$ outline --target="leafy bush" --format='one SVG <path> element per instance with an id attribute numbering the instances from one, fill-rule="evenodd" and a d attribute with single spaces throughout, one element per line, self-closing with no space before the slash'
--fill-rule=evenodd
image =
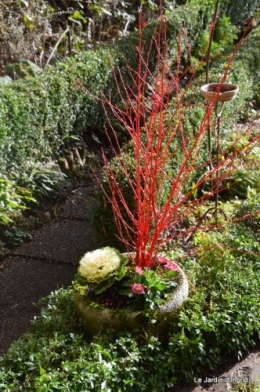
<path id="1" fill-rule="evenodd" d="M 223 1 L 222 9 L 224 13 L 228 16 L 230 16 L 232 23 L 237 24 L 240 22 L 244 21 L 245 18 L 249 18 L 252 17 L 254 12 L 256 12 L 256 11 L 259 6 L 259 1 L 257 0 L 249 0 L 246 2 L 242 1 L 244 0 L 239 0 L 235 3 L 231 0 L 227 0 Z"/>
<path id="2" fill-rule="evenodd" d="M 39 163 L 33 163 L 28 166 L 23 174 L 19 173 L 19 177 L 15 177 L 16 182 L 25 189 L 30 189 L 33 194 L 38 199 L 42 197 L 52 197 L 56 194 L 61 194 L 67 185 L 66 180 L 66 174 L 62 173 L 58 165 L 53 162 L 49 162 L 45 164 Z"/>
<path id="3" fill-rule="evenodd" d="M 251 94 L 253 99 L 257 99 L 258 102 L 260 102 L 260 77 L 259 72 L 260 62 L 257 49 L 260 43 L 260 26 L 252 30 L 245 39 L 243 44 L 240 49 L 237 56 L 236 63 L 240 70 L 246 70 L 248 77 L 252 79 L 253 82 L 251 86 Z"/>
<path id="4" fill-rule="evenodd" d="M 97 197 L 98 203 L 94 215 L 93 222 L 99 241 L 102 246 L 106 246 L 108 243 L 112 246 L 124 252 L 124 248 L 121 241 L 117 237 L 117 229 L 111 204 L 108 203 L 101 189 L 99 189 Z M 109 165 L 103 174 L 102 183 L 102 187 L 107 194 L 110 194 L 110 190 L 108 181 L 111 170 L 116 177 L 126 200 L 132 211 L 135 211 L 134 201 L 132 191 L 129 186 L 122 167 L 122 160 L 124 160 L 124 165 L 127 161 L 127 166 L 130 172 L 134 173 L 134 162 L 133 149 L 129 143 L 125 148 L 124 156 L 116 157 L 110 161 Z M 122 210 L 126 220 L 128 218 L 126 212 Z"/>
<path id="5" fill-rule="evenodd" d="M 29 75 L 33 75 L 39 71 L 40 69 L 36 64 L 31 62 L 27 60 L 21 60 L 20 63 L 10 64 L 6 66 L 5 71 L 6 75 L 10 77 L 15 80 L 22 78 Z"/>
<path id="6" fill-rule="evenodd" d="M 239 30 L 231 23 L 229 18 L 224 15 L 217 21 L 214 32 L 213 39 L 210 56 L 218 55 L 219 53 L 224 51 L 233 46 L 234 41 L 236 41 L 238 37 Z M 198 42 L 195 53 L 199 58 L 202 57 L 205 52 L 205 48 L 207 48 L 209 37 L 209 30 L 205 30 L 201 38 Z"/>
<path id="7" fill-rule="evenodd" d="M 99 51 L 98 55 L 94 52 L 83 54 L 76 59 L 72 59 L 66 63 L 60 64 L 54 68 L 50 68 L 45 72 L 39 73 L 36 78 L 30 77 L 2 87 L 0 96 L 1 108 L 0 114 L 1 120 L 1 170 L 7 170 L 10 176 L 12 169 L 22 172 L 29 162 L 41 161 L 51 157 L 57 157 L 71 140 L 80 138 L 87 127 L 102 125 L 102 118 L 92 98 L 84 92 L 77 88 L 75 84 L 78 78 L 93 92 L 104 90 L 110 73 L 110 65 L 106 51 Z"/>
<path id="8" fill-rule="evenodd" d="M 260 201 L 259 192 L 258 190 L 249 188 L 247 191 L 247 198 L 240 205 L 236 213 L 236 217 L 240 220 L 241 220 L 241 224 L 245 226 L 250 228 L 252 230 L 257 233 L 259 231 L 260 223 Z"/>
<path id="9" fill-rule="evenodd" d="M 3 177 L 0 177 L 0 222 L 7 224 L 12 221 L 13 218 L 26 208 L 26 202 L 35 201 L 30 192 L 22 188 L 15 185 L 14 183 Z"/>
<path id="10" fill-rule="evenodd" d="M 238 24 L 239 22 L 243 22 L 245 18 L 252 17 L 254 12 L 256 11 L 259 5 L 259 0 L 249 0 L 247 1 L 239 0 L 235 2 L 235 4 L 233 0 L 224 0 L 220 2 L 220 14 L 225 16 L 230 17 L 232 24 Z M 202 5 L 205 3 L 203 0 L 190 0 L 190 4 Z M 216 2 L 215 0 L 206 1 L 209 8 L 214 8 Z"/>

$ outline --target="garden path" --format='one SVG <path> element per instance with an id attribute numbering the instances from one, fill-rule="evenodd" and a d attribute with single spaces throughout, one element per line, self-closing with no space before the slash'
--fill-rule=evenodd
<path id="1" fill-rule="evenodd" d="M 33 234 L 33 238 L 29 243 L 25 243 L 13 251 L 12 255 L 6 258 L 0 268 L 0 355 L 5 354 L 13 341 L 30 328 L 31 320 L 41 312 L 35 305 L 41 298 L 47 296 L 50 292 L 60 288 L 69 286 L 73 279 L 80 258 L 88 251 L 95 249 L 95 233 L 90 223 L 93 215 L 93 207 L 96 203 L 94 178 L 92 178 L 69 195 L 64 205 L 58 207 L 54 218 L 47 224 Z"/>

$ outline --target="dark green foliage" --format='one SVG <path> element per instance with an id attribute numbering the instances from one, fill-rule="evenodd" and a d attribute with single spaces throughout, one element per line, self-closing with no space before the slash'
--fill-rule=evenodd
<path id="1" fill-rule="evenodd" d="M 221 16 L 225 15 L 231 19 L 232 24 L 237 24 L 242 22 L 246 19 L 252 17 L 254 12 L 255 12 L 259 6 L 259 0 L 248 0 L 246 1 L 242 0 L 238 0 L 234 2 L 233 0 L 221 0 L 219 4 L 220 10 L 220 14 Z M 203 0 L 190 0 L 190 3 L 202 6 L 207 6 L 210 11 L 214 14 L 214 9 L 216 2 L 215 0 L 208 0 L 207 2 Z"/>
<path id="2" fill-rule="evenodd" d="M 82 88 L 76 88 L 77 78 L 93 93 L 97 93 L 105 88 L 110 71 L 110 65 L 105 51 L 100 51 L 98 56 L 93 52 L 78 57 L 41 73 L 35 78 L 27 78 L 2 87 L 0 96 L 1 108 L 0 114 L 1 120 L 1 154 L 0 166 L 2 170 L 7 170 L 11 175 L 10 170 L 23 171 L 25 166 L 37 161 L 41 161 L 58 156 L 71 140 L 80 138 L 87 127 L 102 126 L 102 117 L 97 109 L 97 102 Z"/>
<path id="3" fill-rule="evenodd" d="M 248 189 L 248 195 L 247 199 L 242 202 L 236 214 L 237 218 L 241 219 L 241 224 L 247 227 L 248 227 L 255 232 L 259 232 L 260 224 L 260 199 L 259 192 L 254 189 Z"/>
<path id="4" fill-rule="evenodd" d="M 98 205 L 95 212 L 93 223 L 100 241 L 100 245 L 105 246 L 109 245 L 123 251 L 125 250 L 121 242 L 117 236 L 118 231 L 117 230 L 111 204 L 106 198 L 101 188 L 98 193 Z M 123 163 L 127 165 L 127 170 L 134 175 L 134 153 L 130 142 L 124 149 L 123 155 L 116 157 L 110 161 L 109 165 L 103 174 L 102 182 L 102 186 L 107 195 L 111 196 L 111 193 L 108 180 L 112 173 L 117 179 L 125 199 L 132 212 L 135 208 L 132 190 L 129 185 L 128 181 L 122 168 Z M 127 222 L 131 225 L 131 222 L 122 206 L 122 212 Z"/>
<path id="5" fill-rule="evenodd" d="M 8 243 L 14 246 L 16 246 L 20 245 L 26 240 L 30 240 L 32 239 L 32 235 L 24 229 L 16 226 L 11 226 L 6 230 L 4 232 L 4 238 L 8 240 Z"/>
<path id="6" fill-rule="evenodd" d="M 18 63 L 12 64 L 7 65 L 5 68 L 5 73 L 14 80 L 24 77 L 28 75 L 36 75 L 34 74 L 41 70 L 40 69 L 36 64 L 31 62 L 27 60 L 22 60 Z"/>
<path id="7" fill-rule="evenodd" d="M 239 70 L 240 75 L 240 70 L 247 73 L 249 81 L 252 80 L 251 90 L 251 94 L 252 98 L 260 102 L 260 76 L 259 72 L 260 66 L 259 50 L 260 46 L 260 26 L 252 30 L 245 39 L 238 53 L 235 61 L 235 65 Z"/>
<path id="8" fill-rule="evenodd" d="M 221 9 L 221 11 L 231 18 L 231 20 L 233 24 L 237 24 L 243 22 L 244 20 L 249 18 L 253 16 L 260 4 L 259 5 L 259 0 L 248 0 L 246 1 L 242 0 L 238 0 L 235 2 L 232 0 L 224 0 Z"/>
<path id="9" fill-rule="evenodd" d="M 68 183 L 66 175 L 62 173 L 58 165 L 51 162 L 47 164 L 33 163 L 28 166 L 26 172 L 19 174 L 19 177 L 15 177 L 16 182 L 18 182 L 23 189 L 29 189 L 39 201 L 43 197 L 52 197 L 55 195 L 61 195 L 66 188 L 68 187 Z"/>
<path id="10" fill-rule="evenodd" d="M 19 187 L 13 182 L 4 177 L 0 177 L 0 223 L 7 224 L 11 222 L 14 215 L 19 215 L 26 207 L 27 202 L 35 201 L 32 196 L 30 192 L 23 188 Z"/>

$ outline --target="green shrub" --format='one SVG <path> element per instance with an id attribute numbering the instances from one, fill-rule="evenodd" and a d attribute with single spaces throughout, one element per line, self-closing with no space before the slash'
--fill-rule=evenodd
<path id="1" fill-rule="evenodd" d="M 44 72 L 40 73 L 35 77 L 30 77 L 2 87 L 0 95 L 1 108 L 0 112 L 1 124 L 1 150 L 0 154 L 1 158 L 0 167 L 9 173 L 13 170 L 22 172 L 25 166 L 34 162 L 57 157 L 72 140 L 81 138 L 87 127 L 101 127 L 104 123 L 94 99 L 82 89 L 76 88 L 77 78 L 94 93 L 104 90 L 110 73 L 110 65 L 106 51 L 100 51 L 98 55 L 94 52 L 83 54 L 76 59 L 72 59 L 55 67 L 50 67 Z"/>
<path id="2" fill-rule="evenodd" d="M 235 2 L 232 0 L 221 0 L 220 3 L 220 15 L 224 15 L 228 16 L 233 24 L 239 24 L 237 23 L 242 22 L 247 18 L 252 17 L 254 12 L 255 12 L 259 6 L 259 0 L 249 0 L 245 2 L 244 0 L 238 0 Z M 204 0 L 190 0 L 191 4 L 199 5 L 201 6 L 207 3 L 208 8 L 212 9 L 212 14 L 214 13 L 214 9 L 216 1 L 212 0 L 205 2 Z"/>
<path id="3" fill-rule="evenodd" d="M 37 162 L 29 165 L 26 169 L 24 173 L 20 173 L 20 177 L 15 177 L 15 181 L 24 189 L 30 189 L 33 194 L 38 200 L 42 197 L 52 197 L 55 195 L 61 195 L 63 191 L 67 186 L 66 175 L 61 171 L 59 166 L 53 162 L 49 162 L 44 164 Z"/>
<path id="4" fill-rule="evenodd" d="M 251 18 L 258 8 L 259 6 L 259 1 L 257 0 L 247 0 L 246 2 L 242 0 L 239 0 L 234 3 L 232 0 L 224 0 L 223 3 L 221 11 L 230 17 L 233 24 L 238 24 L 238 23 L 243 21 L 247 18 Z"/>
<path id="5" fill-rule="evenodd" d="M 252 79 L 252 84 L 250 84 L 251 93 L 252 99 L 256 99 L 260 103 L 260 75 L 259 71 L 260 67 L 259 51 L 260 43 L 260 25 L 254 29 L 248 34 L 243 43 L 239 51 L 235 60 L 235 63 L 238 68 L 240 74 L 240 70 L 247 73 L 249 80 Z"/>
<path id="6" fill-rule="evenodd" d="M 4 177 L 0 177 L 0 222 L 6 225 L 11 222 L 14 217 L 21 214 L 22 211 L 26 209 L 26 204 L 30 201 L 35 201 L 30 192 L 23 188 L 16 186 L 15 183 L 9 180 Z"/>
<path id="7" fill-rule="evenodd" d="M 247 191 L 247 199 L 242 202 L 239 207 L 236 213 L 236 217 L 240 219 L 241 219 L 241 224 L 245 226 L 250 228 L 252 230 L 257 233 L 259 231 L 260 223 L 260 199 L 259 192 L 258 190 L 249 188 Z"/>
<path id="8" fill-rule="evenodd" d="M 7 65 L 5 68 L 5 73 L 14 80 L 16 80 L 20 78 L 22 78 L 28 75 L 36 75 L 34 74 L 40 71 L 40 69 L 36 64 L 31 62 L 27 60 L 22 60 L 18 63 L 12 64 Z"/>
<path id="9" fill-rule="evenodd" d="M 233 170 L 229 174 L 227 178 L 223 181 L 222 186 L 223 191 L 222 195 L 223 199 L 240 199 L 249 201 L 248 198 L 252 199 L 252 194 L 258 194 L 260 190 L 260 182 L 258 166 L 259 148 L 258 144 L 259 144 L 258 140 L 250 143 L 250 139 L 254 132 L 253 128 L 241 133 L 241 138 L 235 144 L 231 141 L 237 131 L 236 129 L 234 133 L 231 132 L 226 135 L 226 139 L 221 143 L 224 147 L 223 152 L 225 155 L 225 149 L 229 149 L 231 145 L 232 151 L 237 150 L 236 156 L 233 163 Z M 238 149 L 244 146 L 244 148 L 242 152 Z"/>
<path id="10" fill-rule="evenodd" d="M 118 239 L 117 234 L 118 233 L 111 205 L 104 195 L 103 191 L 99 188 L 97 197 L 98 203 L 94 213 L 93 224 L 96 230 L 100 246 L 105 246 L 109 245 L 118 249 L 124 252 L 124 248 L 120 240 Z M 134 156 L 131 142 L 125 146 L 123 155 L 113 158 L 105 169 L 102 176 L 102 186 L 107 195 L 111 196 L 111 193 L 109 185 L 109 179 L 112 172 L 114 176 L 116 176 L 117 180 L 120 185 L 120 188 L 128 205 L 132 212 L 135 210 L 133 195 L 123 169 L 122 164 L 127 164 L 127 170 L 134 175 Z M 129 224 L 131 223 L 124 208 L 122 207 L 122 213 Z"/>

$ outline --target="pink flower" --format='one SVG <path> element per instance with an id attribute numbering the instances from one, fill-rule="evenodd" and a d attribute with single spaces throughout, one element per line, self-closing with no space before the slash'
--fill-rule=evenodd
<path id="1" fill-rule="evenodd" d="M 168 261 L 166 262 L 168 263 L 164 264 L 164 268 L 167 269 L 175 271 L 178 270 L 178 266 L 174 263 L 172 261 Z"/>
<path id="2" fill-rule="evenodd" d="M 135 269 L 136 274 L 141 275 L 143 275 L 143 269 L 142 268 L 137 266 Z"/>
<path id="3" fill-rule="evenodd" d="M 145 290 L 144 286 L 142 284 L 138 283 L 134 283 L 134 284 L 129 287 L 131 287 L 131 291 L 135 294 L 141 295 L 139 294 L 144 294 Z"/>
<path id="4" fill-rule="evenodd" d="M 167 258 L 160 256 L 158 257 L 157 257 L 156 261 L 161 264 L 165 264 L 169 262 L 169 260 Z"/>

